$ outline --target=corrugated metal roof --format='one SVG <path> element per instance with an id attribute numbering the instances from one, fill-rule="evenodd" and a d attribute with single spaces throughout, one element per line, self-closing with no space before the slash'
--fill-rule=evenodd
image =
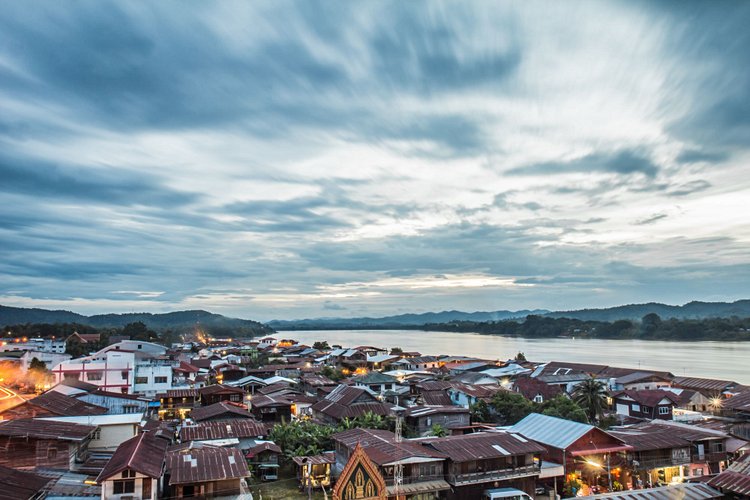
<path id="1" fill-rule="evenodd" d="M 482 432 L 472 434 L 452 436 L 424 441 L 424 443 L 449 457 L 453 462 L 461 462 L 517 455 L 524 455 L 530 453 L 543 453 L 546 449 L 537 443 L 522 438 L 520 439 L 512 433 L 506 432 Z"/>
<path id="2" fill-rule="evenodd" d="M 47 486 L 51 479 L 47 478 L 28 472 L 24 472 L 3 466 L 0 466 L 0 500 L 16 500 L 36 497 L 36 494 L 42 490 Z"/>
<path id="3" fill-rule="evenodd" d="M 342 443 L 352 451 L 359 444 L 363 447 L 369 458 L 378 465 L 384 465 L 399 461 L 417 458 L 427 461 L 443 460 L 445 456 L 435 450 L 407 440 L 396 442 L 394 434 L 390 431 L 358 428 L 337 433 L 333 436 L 333 440 Z"/>
<path id="4" fill-rule="evenodd" d="M 710 479 L 707 483 L 711 486 L 721 489 L 726 492 L 750 496 L 750 454 L 741 457 L 729 466 L 729 468 L 718 475 Z"/>
<path id="5" fill-rule="evenodd" d="M 537 442 L 560 449 L 566 449 L 572 444 L 594 428 L 590 425 L 571 421 L 544 415 L 537 413 L 532 413 L 516 424 L 509 429 L 510 432 L 518 433 Z"/>
<path id="6" fill-rule="evenodd" d="M 45 420 L 45 421 L 33 419 L 19 419 L 4 422 L 0 422 L 0 435 L 16 437 L 30 437 L 40 439 L 44 439 L 74 441 L 84 441 L 96 428 L 96 426 L 53 421 Z"/>
<path id="7" fill-rule="evenodd" d="M 684 483 L 676 485 L 656 488 L 637 490 L 632 490 L 581 497 L 577 498 L 594 499 L 633 500 L 699 500 L 724 497 L 722 493 L 702 483 Z"/>
<path id="8" fill-rule="evenodd" d="M 335 463 L 335 452 L 324 452 L 323 454 L 312 456 L 301 456 L 293 457 L 292 459 L 296 464 L 301 466 L 307 464 L 316 465 L 327 464 L 331 464 Z"/>
<path id="9" fill-rule="evenodd" d="M 167 452 L 167 466 L 170 476 L 169 485 L 186 484 L 248 477 L 250 475 L 246 461 L 240 450 L 232 448 L 203 447 Z"/>
<path id="10" fill-rule="evenodd" d="M 130 439 L 120 444 L 112 457 L 107 463 L 98 477 L 96 482 L 100 483 L 128 468 L 153 478 L 160 478 L 163 466 L 165 453 L 169 444 L 168 440 L 161 438 L 150 432 L 145 432 Z"/>
<path id="11" fill-rule="evenodd" d="M 239 438 L 260 437 L 268 434 L 268 428 L 265 424 L 249 419 L 237 419 L 214 422 L 204 422 L 191 426 L 182 427 L 179 434 L 181 442 L 234 438 Z"/>

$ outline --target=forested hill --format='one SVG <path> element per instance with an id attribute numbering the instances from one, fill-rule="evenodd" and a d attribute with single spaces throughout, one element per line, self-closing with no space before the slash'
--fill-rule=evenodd
<path id="1" fill-rule="evenodd" d="M 444 323 L 454 321 L 474 321 L 478 322 L 495 321 L 511 319 L 522 319 L 531 314 L 543 314 L 549 312 L 545 310 L 525 310 L 515 311 L 503 310 L 488 312 L 465 312 L 453 310 L 449 311 L 407 314 L 375 318 L 371 317 L 351 318 L 328 318 L 293 320 L 275 320 L 268 323 L 272 327 L 278 330 L 331 329 L 340 329 L 395 328 L 407 326 L 418 326 L 430 323 Z"/>
<path id="2" fill-rule="evenodd" d="M 681 306 L 674 306 L 658 303 L 634 304 L 601 309 L 588 309 L 569 311 L 557 311 L 545 314 L 546 317 L 602 321 L 614 321 L 622 319 L 638 320 L 648 314 L 656 314 L 662 318 L 691 319 L 720 318 L 729 318 L 734 316 L 743 318 L 750 317 L 750 300 L 745 299 L 730 303 L 724 302 L 707 302 L 693 301 Z"/>
<path id="3" fill-rule="evenodd" d="M 271 328 L 261 323 L 250 320 L 231 318 L 201 310 L 179 311 L 161 314 L 143 313 L 111 314 L 88 316 L 62 310 L 50 310 L 31 308 L 19 308 L 0 305 L 0 326 L 32 323 L 41 324 L 73 323 L 100 328 L 118 328 L 136 322 L 143 322 L 148 328 L 159 331 L 169 329 L 174 330 L 193 329 L 197 326 L 210 330 L 216 334 L 235 330 L 254 335 L 260 335 L 274 332 Z"/>
<path id="4" fill-rule="evenodd" d="M 700 319 L 713 318 L 750 317 L 750 300 L 740 300 L 732 303 L 720 302 L 691 302 L 681 306 L 674 306 L 658 303 L 633 304 L 609 308 L 562 311 L 533 310 L 478 312 L 449 311 L 415 314 L 407 314 L 375 318 L 370 317 L 348 318 L 327 318 L 292 320 L 275 320 L 268 323 L 272 327 L 279 330 L 370 329 L 378 329 L 419 327 L 428 324 L 439 324 L 455 322 L 494 322 L 508 320 L 520 321 L 530 315 L 558 318 L 567 318 L 588 321 L 597 321 L 610 322 L 620 320 L 639 320 L 647 314 L 655 314 L 665 319 Z"/>

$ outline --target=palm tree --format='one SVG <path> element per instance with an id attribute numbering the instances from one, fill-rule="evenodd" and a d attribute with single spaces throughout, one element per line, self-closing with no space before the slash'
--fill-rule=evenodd
<path id="1" fill-rule="evenodd" d="M 607 406 L 607 389 L 605 383 L 592 377 L 583 381 L 576 386 L 572 395 L 575 402 L 586 411 L 590 423 L 595 423 L 603 414 L 604 410 Z"/>

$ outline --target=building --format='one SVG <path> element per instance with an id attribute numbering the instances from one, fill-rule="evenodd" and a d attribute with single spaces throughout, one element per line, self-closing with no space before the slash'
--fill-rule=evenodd
<path id="1" fill-rule="evenodd" d="M 522 395 L 529 400 L 540 404 L 550 400 L 559 395 L 563 394 L 563 390 L 557 385 L 550 385 L 536 378 L 526 377 L 519 377 L 513 384 L 513 391 Z"/>
<path id="2" fill-rule="evenodd" d="M 365 499 L 370 500 L 385 500 L 389 499 L 389 493 L 383 476 L 360 444 L 357 444 L 334 486 L 332 493 L 333 500 Z"/>
<path id="3" fill-rule="evenodd" d="M 89 455 L 88 445 L 98 427 L 91 425 L 83 425 L 74 423 L 41 421 L 36 419 L 23 419 L 0 422 L 0 448 L 6 452 L 0 454 L 0 465 L 20 469 L 46 469 L 75 471 L 86 461 Z"/>
<path id="4" fill-rule="evenodd" d="M 339 385 L 322 400 L 311 406 L 313 417 L 322 422 L 330 424 L 336 424 L 346 418 L 353 419 L 364 415 L 369 412 L 377 415 L 386 416 L 392 413 L 390 405 L 380 402 L 368 389 L 361 387 L 354 387 L 343 385 Z"/>
<path id="5" fill-rule="evenodd" d="M 545 452 L 545 448 L 516 434 L 501 432 L 482 432 L 473 434 L 451 436 L 423 441 L 424 445 L 433 449 L 447 457 L 446 481 L 451 485 L 454 494 L 451 498 L 462 500 L 480 498 L 484 490 L 495 487 L 511 487 L 533 494 L 541 469 L 541 455 Z"/>
<path id="6" fill-rule="evenodd" d="M 424 371 L 430 369 L 437 368 L 440 366 L 440 362 L 438 358 L 434 356 L 418 356 L 420 357 L 405 358 L 392 363 L 392 367 L 396 369 L 414 371 Z"/>
<path id="7" fill-rule="evenodd" d="M 183 420 L 189 416 L 193 409 L 200 406 L 201 396 L 198 389 L 171 389 L 157 396 L 160 402 L 159 417 L 162 420 L 176 419 Z"/>
<path id="8" fill-rule="evenodd" d="M 674 408 L 678 406 L 680 399 L 679 395 L 671 391 L 657 389 L 655 390 L 625 390 L 615 394 L 612 397 L 617 414 L 630 417 L 642 419 L 650 419 L 672 420 Z"/>
<path id="9" fill-rule="evenodd" d="M 446 406 L 437 405 L 439 406 L 413 406 L 408 408 L 404 414 L 404 420 L 408 428 L 416 434 L 420 436 L 425 436 L 430 435 L 435 425 L 441 426 L 449 432 L 453 428 L 458 428 L 470 425 L 470 413 L 469 409 L 463 407 L 450 405 Z"/>
<path id="10" fill-rule="evenodd" d="M 468 409 L 480 400 L 489 400 L 497 393 L 504 390 L 501 386 L 495 385 L 475 385 L 458 383 L 454 383 L 446 390 L 453 404 L 464 407 Z"/>
<path id="11" fill-rule="evenodd" d="M 297 467 L 297 476 L 300 488 L 304 489 L 308 487 L 315 490 L 323 487 L 327 487 L 331 486 L 332 466 L 336 461 L 334 452 L 325 452 L 321 454 L 313 456 L 301 456 L 293 457 L 293 461 Z"/>
<path id="12" fill-rule="evenodd" d="M 238 403 L 242 403 L 246 392 L 241 388 L 220 384 L 214 384 L 198 389 L 200 396 L 201 405 L 206 406 L 214 404 L 222 401 Z"/>
<path id="13" fill-rule="evenodd" d="M 240 450 L 232 448 L 224 448 L 204 445 L 200 446 L 190 444 L 175 446 L 166 453 L 166 463 L 165 482 L 168 486 L 168 496 L 173 498 L 194 497 L 208 498 L 219 497 L 230 497 L 238 498 L 249 493 L 245 480 L 251 475 L 247 463 Z"/>
<path id="14" fill-rule="evenodd" d="M 96 480 L 102 487 L 101 500 L 118 499 L 125 497 L 155 500 L 160 497 L 162 486 L 161 482 L 164 471 L 165 456 L 169 441 L 159 437 L 150 432 L 144 432 L 125 441 L 117 449 Z"/>
<path id="15" fill-rule="evenodd" d="M 107 408 L 83 401 L 73 397 L 52 390 L 44 393 L 36 397 L 0 412 L 0 419 L 9 420 L 40 417 L 61 416 L 92 415 L 99 415 L 109 413 Z"/>
<path id="16" fill-rule="evenodd" d="M 140 431 L 143 413 L 131 413 L 127 414 L 108 414 L 88 416 L 68 416 L 48 417 L 37 419 L 41 425 L 54 422 L 61 422 L 85 425 L 92 425 L 97 427 L 88 445 L 89 451 L 93 453 L 113 453 L 121 444 L 134 436 Z"/>
<path id="17" fill-rule="evenodd" d="M 577 480 L 583 484 L 585 492 L 589 493 L 592 487 L 608 487 L 609 480 L 623 482 L 618 467 L 626 464 L 626 452 L 631 451 L 631 447 L 618 438 L 594 426 L 535 413 L 532 413 L 510 428 L 510 432 L 519 434 L 525 438 L 535 441 L 546 448 L 545 460 L 563 466 L 563 473 L 566 481 Z M 559 485 L 558 491 L 562 491 L 562 485 Z"/>
<path id="18" fill-rule="evenodd" d="M 332 437 L 335 444 L 336 468 L 342 471 L 339 481 L 345 478 L 347 469 L 352 459 L 356 456 L 358 447 L 364 451 L 387 487 L 387 498 L 396 498 L 395 466 L 401 463 L 403 470 L 403 479 L 400 491 L 401 496 L 421 498 L 434 498 L 438 493 L 449 490 L 450 486 L 445 480 L 443 474 L 446 456 L 438 451 L 408 440 L 397 441 L 395 436 L 391 431 L 358 428 L 337 433 Z M 355 486 L 358 484 L 355 478 Z"/>
<path id="19" fill-rule="evenodd" d="M 746 497 L 750 497 L 750 454 L 745 454 L 738 459 L 724 471 L 708 480 L 707 484 L 712 487 L 717 488 L 727 495 L 734 495 L 741 498 Z"/>
<path id="20" fill-rule="evenodd" d="M 265 438 L 269 431 L 269 426 L 253 420 L 243 418 L 213 422 L 203 422 L 192 425 L 187 425 L 180 428 L 179 435 L 180 442 L 185 443 L 193 441 L 200 441 L 210 445 L 233 446 L 244 451 L 256 445 L 256 440 Z"/>
<path id="21" fill-rule="evenodd" d="M 253 416 L 244 405 L 222 401 L 208 406 L 193 409 L 190 414 L 190 418 L 196 422 L 209 422 L 238 419 L 244 418 L 253 419 Z"/>
<path id="22" fill-rule="evenodd" d="M 355 386 L 366 387 L 376 394 L 383 393 L 387 391 L 397 391 L 398 379 L 392 376 L 377 372 L 369 372 L 367 374 L 355 377 L 351 379 Z"/>
<path id="23" fill-rule="evenodd" d="M 0 497 L 4 500 L 41 500 L 47 496 L 46 488 L 50 482 L 50 478 L 27 472 L 21 471 L 0 465 Z"/>
<path id="24" fill-rule="evenodd" d="M 97 386 L 106 391 L 153 396 L 160 392 L 164 392 L 172 388 L 172 369 L 171 362 L 166 359 L 153 358 L 145 349 L 141 352 L 118 349 L 116 344 L 91 355 L 59 363 L 52 368 L 55 384 L 67 379 L 83 381 Z"/>
<path id="25" fill-rule="evenodd" d="M 263 481 L 278 480 L 278 471 L 280 464 L 279 458 L 282 454 L 281 448 L 271 441 L 256 441 L 255 445 L 245 451 L 245 458 L 254 471 L 257 471 L 257 477 Z"/>

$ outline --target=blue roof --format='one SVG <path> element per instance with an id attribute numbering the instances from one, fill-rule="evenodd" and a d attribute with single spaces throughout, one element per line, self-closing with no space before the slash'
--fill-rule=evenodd
<path id="1" fill-rule="evenodd" d="M 532 413 L 516 424 L 508 429 L 509 432 L 518 433 L 525 437 L 545 445 L 560 449 L 566 449 L 576 441 L 594 428 L 592 425 L 580 423 L 536 413 Z"/>

